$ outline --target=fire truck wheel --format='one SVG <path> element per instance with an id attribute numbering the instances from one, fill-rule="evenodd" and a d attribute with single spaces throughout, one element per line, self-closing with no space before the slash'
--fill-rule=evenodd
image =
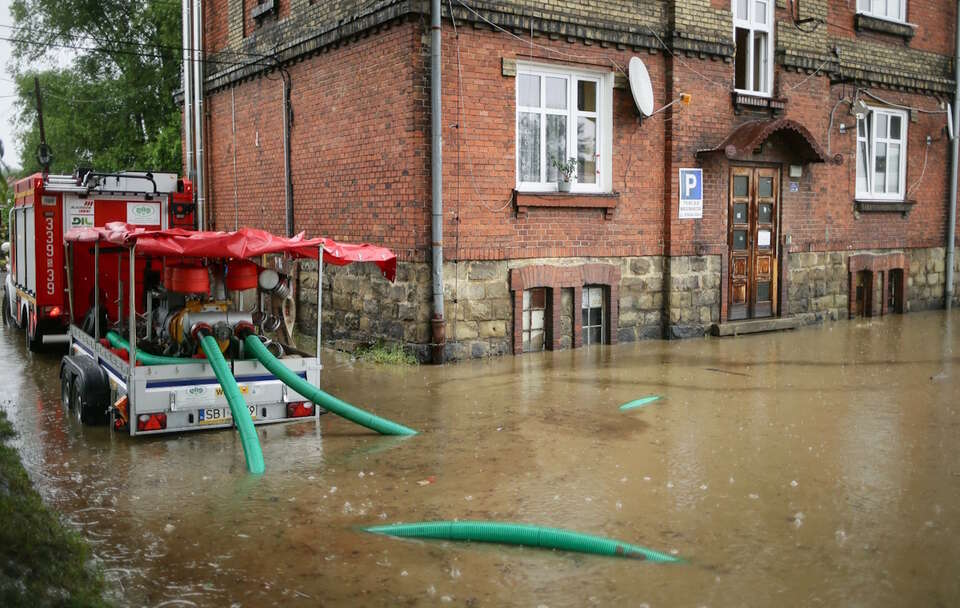
<path id="1" fill-rule="evenodd" d="M 4 326 L 9 326 L 10 324 L 9 303 L 9 299 L 5 289 L 2 300 L 2 318 Z"/>
<path id="2" fill-rule="evenodd" d="M 35 328 L 33 335 L 31 333 L 28 322 L 25 328 L 26 344 L 27 349 L 32 352 L 39 352 L 42 347 L 42 336 L 39 328 Z"/>

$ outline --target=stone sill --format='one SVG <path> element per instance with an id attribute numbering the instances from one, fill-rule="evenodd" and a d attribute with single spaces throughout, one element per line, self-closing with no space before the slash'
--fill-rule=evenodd
<path id="1" fill-rule="evenodd" d="M 892 212 L 901 213 L 905 218 L 917 202 L 913 200 L 895 201 L 859 200 L 855 200 L 855 212 L 859 213 L 870 212 Z"/>
<path id="2" fill-rule="evenodd" d="M 858 32 L 863 31 L 872 31 L 897 36 L 904 39 L 904 44 L 908 44 L 914 36 L 916 32 L 916 26 L 903 22 L 898 22 L 880 18 L 865 14 L 857 14 L 855 17 L 855 28 Z"/>
<path id="3" fill-rule="evenodd" d="M 743 110 L 752 111 L 770 111 L 772 116 L 776 116 L 782 113 L 785 109 L 786 103 L 786 99 L 772 97 L 747 93 L 738 91 L 732 91 L 732 101 L 736 114 L 740 114 Z"/>
<path id="4" fill-rule="evenodd" d="M 598 193 L 524 192 L 514 190 L 514 201 L 517 211 L 518 218 L 527 216 L 530 207 L 549 208 L 592 209 L 603 209 L 605 213 L 605 219 L 612 219 L 614 211 L 618 206 L 620 198 L 620 193 Z"/>

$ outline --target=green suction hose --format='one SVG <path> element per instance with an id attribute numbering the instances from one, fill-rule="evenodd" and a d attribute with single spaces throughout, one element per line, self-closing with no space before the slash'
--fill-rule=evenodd
<path id="1" fill-rule="evenodd" d="M 161 356 L 151 354 L 137 349 L 135 359 L 145 365 L 169 365 L 195 363 L 199 361 L 193 359 Z M 107 340 L 113 347 L 125 350 L 129 353 L 130 349 L 129 343 L 117 333 L 113 331 L 109 331 L 106 335 Z"/>
<path id="2" fill-rule="evenodd" d="M 265 469 L 264 461 L 260 444 L 251 416 L 241 392 L 229 367 L 221 352 L 216 339 L 209 335 L 204 335 L 201 340 L 201 345 L 207 357 L 207 361 L 211 366 L 217 379 L 222 387 L 232 413 L 234 421 L 239 433 L 244 451 L 248 470 L 255 475 L 263 474 Z"/>
<path id="3" fill-rule="evenodd" d="M 367 412 L 333 396 L 312 385 L 285 366 L 270 353 L 257 336 L 250 334 L 244 340 L 245 350 L 264 365 L 270 372 L 292 389 L 314 403 L 336 414 L 356 423 L 385 435 L 416 435 L 416 431 L 402 425 Z"/>
<path id="4" fill-rule="evenodd" d="M 658 396 L 646 396 L 648 397 L 641 398 L 622 405 L 619 408 L 620 411 L 626 411 L 637 408 L 642 407 L 658 400 L 662 397 Z"/>
<path id="5" fill-rule="evenodd" d="M 374 526 L 363 528 L 366 532 L 400 537 L 487 542 L 555 549 L 582 553 L 639 559 L 660 563 L 683 563 L 681 558 L 642 547 L 606 538 L 563 529 L 513 523 L 478 521 L 437 521 L 415 523 Z"/>

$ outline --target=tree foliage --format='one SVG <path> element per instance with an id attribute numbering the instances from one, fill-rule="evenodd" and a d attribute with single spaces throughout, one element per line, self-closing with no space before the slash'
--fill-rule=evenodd
<path id="1" fill-rule="evenodd" d="M 52 172 L 71 173 L 79 164 L 105 171 L 136 169 L 179 172 L 181 168 L 181 114 L 173 99 L 173 92 L 181 86 L 181 4 L 175 0 L 148 0 L 141 2 L 126 0 L 15 0 L 10 5 L 16 28 L 13 63 L 16 74 L 18 101 L 18 146 L 25 175 L 40 169 L 35 150 L 41 141 L 34 93 L 34 75 L 40 80 L 46 140 L 53 153 Z"/>

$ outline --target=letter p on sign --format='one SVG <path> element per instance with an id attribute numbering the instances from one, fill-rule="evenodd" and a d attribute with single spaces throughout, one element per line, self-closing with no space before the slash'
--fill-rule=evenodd
<path id="1" fill-rule="evenodd" d="M 702 170 L 698 168 L 681 168 L 679 171 L 679 219 L 698 219 L 702 218 L 703 212 L 703 189 Z"/>

